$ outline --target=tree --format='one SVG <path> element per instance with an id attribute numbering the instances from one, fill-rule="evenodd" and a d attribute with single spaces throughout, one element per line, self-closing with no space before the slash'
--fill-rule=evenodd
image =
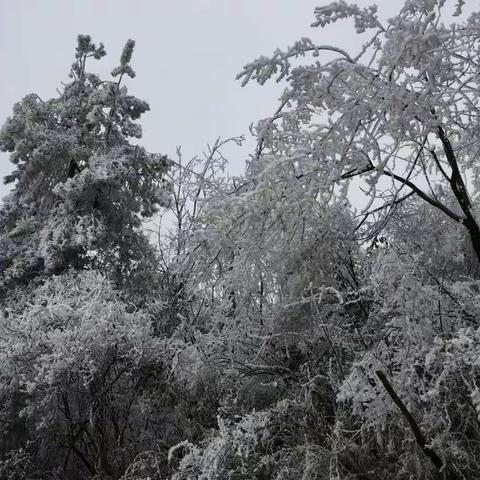
<path id="1" fill-rule="evenodd" d="M 164 176 L 168 166 L 167 157 L 149 153 L 142 147 L 129 142 L 129 138 L 141 138 L 141 128 L 135 121 L 150 108 L 147 103 L 128 94 L 121 81 L 127 76 L 134 78 L 135 73 L 130 65 L 134 42 L 129 39 L 122 53 L 119 66 L 112 71 L 113 81 L 102 81 L 97 75 L 86 72 L 87 59 L 101 59 L 106 54 L 103 45 L 97 47 L 88 36 L 80 35 L 71 72 L 72 82 L 66 85 L 58 98 L 44 101 L 34 94 L 28 95 L 14 107 L 13 115 L 3 127 L 0 136 L 0 148 L 11 153 L 11 160 L 17 167 L 4 181 L 14 184 L 13 193 L 6 199 L 0 215 L 0 289 L 16 283 L 24 283 L 39 275 L 61 272 L 69 268 L 80 269 L 90 266 L 101 270 L 119 285 L 134 286 L 133 276 L 147 276 L 155 262 L 154 255 L 141 228 L 141 219 L 150 217 L 168 202 L 168 187 Z"/>
<path id="2" fill-rule="evenodd" d="M 118 478 L 136 454 L 147 448 L 152 434 L 150 426 L 158 417 L 153 399 L 162 397 L 158 394 L 159 385 L 165 382 L 161 358 L 162 342 L 153 336 L 151 321 L 145 312 L 132 309 L 99 273 L 92 271 L 62 273 L 45 280 L 42 285 L 13 302 L 0 313 L 0 388 L 2 427 L 0 431 L 0 465 L 4 453 L 26 449 L 34 459 L 31 475 L 36 470 L 46 473 L 62 472 L 63 478 L 87 478 L 96 474 Z"/>
<path id="3" fill-rule="evenodd" d="M 272 157 L 303 165 L 305 175 L 315 179 L 329 193 L 338 194 L 337 186 L 349 184 L 354 177 L 361 179 L 367 184 L 368 207 L 364 211 L 364 218 L 383 211 L 383 218 L 370 224 L 376 233 L 394 207 L 414 195 L 438 209 L 452 221 L 464 226 L 470 238 L 476 255 L 480 260 L 480 230 L 476 212 L 476 198 L 472 193 L 472 186 L 477 184 L 479 147 L 477 135 L 479 104 L 477 71 L 480 19 L 476 12 L 467 18 L 462 13 L 464 1 L 457 2 L 454 14 L 461 20 L 448 26 L 442 22 L 448 18 L 447 9 L 453 2 L 437 0 L 407 0 L 399 13 L 384 26 L 378 19 L 376 5 L 364 9 L 339 1 L 316 9 L 314 27 L 324 27 L 346 18 L 353 18 L 356 33 L 369 36 L 357 53 L 351 54 L 335 46 L 316 44 L 304 38 L 285 51 L 277 50 L 271 58 L 263 57 L 246 66 L 239 76 L 245 84 L 254 80 L 263 85 L 273 75 L 288 81 L 288 87 L 282 98 L 281 105 L 274 117 L 258 125 L 259 143 L 256 158 L 257 162 Z M 310 54 L 317 58 L 314 64 L 293 64 L 296 59 Z M 439 193 L 440 188 L 450 193 L 451 202 Z M 473 182 L 466 182 L 467 171 Z"/>
<path id="4" fill-rule="evenodd" d="M 358 32 L 375 31 L 357 57 L 332 46 L 317 46 L 305 39 L 290 49 L 246 66 L 240 77 L 262 83 L 276 73 L 290 82 L 277 113 L 257 126 L 258 145 L 243 180 L 216 207 L 202 236 L 214 273 L 215 287 L 226 284 L 235 294 L 235 308 L 222 317 L 221 333 L 207 339 L 223 337 L 221 345 L 235 345 L 235 354 L 227 355 L 241 378 L 257 375 L 259 383 L 249 382 L 251 395 L 259 386 L 288 384 L 282 392 L 271 395 L 267 403 L 252 403 L 262 411 L 250 426 L 253 414 L 237 394 L 229 404 L 237 415 L 228 416 L 223 408 L 216 434 L 197 446 L 183 444 L 188 453 L 180 463 L 178 478 L 221 477 L 230 473 L 241 478 L 296 478 L 318 474 L 318 478 L 473 478 L 479 475 L 476 462 L 478 439 L 478 369 L 471 363 L 476 354 L 478 282 L 465 276 L 474 273 L 463 238 L 467 234 L 478 262 L 480 252 L 473 182 L 467 181 L 469 175 L 476 179 L 477 142 L 474 132 L 477 124 L 476 63 L 478 14 L 448 28 L 439 22 L 448 2 L 408 2 L 387 28 L 379 24 L 374 6 L 363 10 L 340 1 L 316 10 L 318 25 L 353 16 Z M 330 251 L 323 245 L 309 258 L 310 242 L 301 240 L 301 219 L 305 219 L 307 239 L 328 238 L 322 216 L 335 229 L 335 219 L 328 220 L 328 203 L 347 208 L 348 186 L 355 177 L 366 183 L 370 202 L 356 228 L 375 240 L 369 248 L 354 256 L 353 266 L 361 262 L 362 277 L 341 274 L 342 248 L 334 249 L 333 276 L 324 260 Z M 307 432 L 296 435 L 306 441 L 289 443 L 288 434 L 301 423 L 283 417 L 279 444 L 274 442 L 276 430 L 264 424 L 293 398 L 306 419 L 313 402 L 313 393 L 329 400 L 328 389 L 317 389 L 316 381 L 324 377 L 334 393 L 333 418 L 323 414 L 314 418 L 323 433 L 310 444 Z M 273 340 L 302 332 L 282 325 L 278 314 L 294 306 L 290 327 L 304 324 L 310 340 L 317 337 L 319 322 L 332 346 L 327 353 L 329 367 L 313 363 L 320 350 L 313 348 L 299 361 L 301 368 L 292 371 L 291 363 L 281 364 Z M 275 332 L 254 324 L 263 316 L 251 306 L 258 306 L 258 270 L 266 275 L 269 315 L 266 322 Z M 310 52 L 341 56 L 325 62 L 292 67 L 292 59 Z M 284 289 L 281 272 L 284 266 L 294 277 L 293 289 Z M 230 339 L 242 331 L 248 330 L 237 344 Z M 356 246 L 351 237 L 340 236 L 346 245 Z M 455 15 L 462 15 L 462 2 L 458 3 Z M 282 297 L 286 291 L 293 292 L 286 303 Z M 228 263 L 228 249 L 236 251 Z M 300 261 L 303 255 L 311 261 L 306 265 Z"/>
<path id="5" fill-rule="evenodd" d="M 108 478 L 119 478 L 136 454 L 146 449 L 152 437 L 152 426 L 163 416 L 159 407 L 172 393 L 166 388 L 161 355 L 163 343 L 153 332 L 152 314 L 161 315 L 160 309 L 150 308 L 152 303 L 160 304 L 158 285 L 157 255 L 142 229 L 142 222 L 168 203 L 169 189 L 165 176 L 170 163 L 165 156 L 150 153 L 129 139 L 141 137 L 141 128 L 136 122 L 149 108 L 147 103 L 128 94 L 122 83 L 125 76 L 136 76 L 130 64 L 135 42 L 128 40 L 123 50 L 119 66 L 112 71 L 113 81 L 105 81 L 86 71 L 87 59 L 101 59 L 105 54 L 103 44 L 97 47 L 88 36 L 80 35 L 71 74 L 73 80 L 64 87 L 58 98 L 44 101 L 34 94 L 28 95 L 16 105 L 0 134 L 0 148 L 9 152 L 16 169 L 5 180 L 15 185 L 0 212 L 0 396 L 2 400 L 0 439 L 0 470 L 11 479 L 40 475 L 44 478 Z"/>

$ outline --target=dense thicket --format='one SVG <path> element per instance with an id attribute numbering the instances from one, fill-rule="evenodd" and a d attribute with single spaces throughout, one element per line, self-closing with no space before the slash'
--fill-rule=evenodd
<path id="1" fill-rule="evenodd" d="M 216 141 L 202 156 L 188 161 L 152 154 L 128 139 L 142 136 L 137 121 L 149 105 L 129 95 L 121 80 L 135 76 L 130 64 L 134 43 L 129 39 L 109 82 L 86 72 L 87 59 L 106 55 L 88 36 L 79 36 L 71 81 L 55 99 L 45 101 L 31 94 L 17 104 L 0 134 L 0 147 L 10 153 L 16 170 L 6 179 L 14 185 L 0 212 L 0 479 L 195 480 L 275 480 L 480 479 L 480 287 L 478 265 L 480 246 L 478 211 L 480 12 L 466 13 L 464 1 L 407 0 L 396 16 L 383 25 L 374 6 L 363 9 L 340 1 L 315 10 L 315 28 L 350 19 L 363 44 L 353 53 L 304 39 L 287 49 L 248 64 L 238 77 L 263 84 L 276 75 L 287 85 L 275 114 L 252 129 L 258 141 L 241 177 L 226 176 L 225 143 L 242 144 L 242 137 Z M 163 215 L 156 246 L 141 220 Z M 353 207 L 353 198 L 365 205 Z"/>

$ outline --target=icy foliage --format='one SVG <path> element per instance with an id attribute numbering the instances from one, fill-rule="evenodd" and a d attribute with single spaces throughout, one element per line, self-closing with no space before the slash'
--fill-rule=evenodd
<path id="1" fill-rule="evenodd" d="M 314 432 L 316 416 L 304 406 L 291 402 L 283 402 L 265 412 L 253 412 L 247 415 L 237 423 L 225 423 L 222 419 L 218 419 L 219 427 L 217 435 L 206 439 L 200 448 L 191 445 L 187 445 L 187 451 L 179 463 L 179 472 L 173 476 L 171 480 L 199 480 L 248 479 L 253 478 L 279 480 L 309 479 L 313 480 L 323 478 L 322 470 L 328 472 L 330 456 L 327 450 L 321 447 L 317 442 L 321 441 L 321 435 L 316 436 Z"/>
<path id="2" fill-rule="evenodd" d="M 107 472 L 126 467 L 115 460 L 111 445 L 128 458 L 133 445 L 142 445 L 146 431 L 140 418 L 148 412 L 148 405 L 142 397 L 149 387 L 149 371 L 162 369 L 160 359 L 161 343 L 151 335 L 151 324 L 146 315 L 123 303 L 107 281 L 97 273 L 96 272 L 70 273 L 54 277 L 28 294 L 28 301 L 18 297 L 18 303 L 5 308 L 0 315 L 0 348 L 2 415 L 10 407 L 18 411 L 18 421 L 25 424 L 43 462 L 47 466 L 63 455 L 73 457 L 69 468 L 92 471 L 96 461 L 102 463 L 97 467 Z M 17 429 L 14 418 L 9 418 L 2 427 L 3 432 L 13 434 Z M 9 444 L 8 437 L 2 439 L 3 449 Z M 55 442 L 60 448 L 60 452 L 53 449 Z M 14 397 L 16 402 L 9 405 Z"/>

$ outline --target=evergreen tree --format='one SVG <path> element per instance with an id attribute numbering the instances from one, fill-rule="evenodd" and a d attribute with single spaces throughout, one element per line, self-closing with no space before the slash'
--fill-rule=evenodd
<path id="1" fill-rule="evenodd" d="M 129 40 L 123 50 L 119 66 L 112 71 L 113 80 L 103 81 L 96 75 L 86 71 L 87 59 L 101 59 L 105 54 L 103 44 L 97 47 L 88 36 L 80 35 L 71 72 L 72 82 L 66 85 L 59 97 L 44 101 L 35 94 L 28 95 L 15 105 L 12 117 L 8 119 L 0 134 L 0 148 L 11 153 L 11 159 L 17 168 L 4 181 L 14 184 L 13 192 L 6 199 L 0 214 L 0 288 L 28 281 L 42 275 L 61 272 L 69 268 L 82 269 L 91 266 L 103 272 L 118 285 L 138 285 L 138 278 L 132 282 L 132 276 L 146 275 L 156 260 L 141 228 L 143 218 L 151 217 L 168 199 L 168 189 L 164 177 L 169 163 L 165 156 L 149 153 L 142 147 L 131 142 L 129 138 L 141 138 L 141 127 L 135 122 L 150 108 L 146 102 L 128 94 L 121 81 L 127 76 L 136 76 L 130 64 L 135 41 Z"/>
<path id="2" fill-rule="evenodd" d="M 122 53 L 119 66 L 112 71 L 114 81 L 105 81 L 86 71 L 87 59 L 101 59 L 106 54 L 103 45 L 97 47 L 88 36 L 80 35 L 71 74 L 72 80 L 57 98 L 45 101 L 32 93 L 16 104 L 0 135 L 0 148 L 9 152 L 16 169 L 5 180 L 15 185 L 0 212 L 0 478 L 50 478 L 54 479 L 119 478 L 136 454 L 147 448 L 151 433 L 150 424 L 143 419 L 144 414 L 154 420 L 159 414 L 150 402 L 166 393 L 161 367 L 161 340 L 153 335 L 152 312 L 139 308 L 158 295 L 157 257 L 142 228 L 142 219 L 150 217 L 168 202 L 169 190 L 165 177 L 169 162 L 165 156 L 149 153 L 130 139 L 141 137 L 141 128 L 136 122 L 149 108 L 147 103 L 128 94 L 122 79 L 136 76 L 130 64 L 134 43 L 129 39 Z"/>

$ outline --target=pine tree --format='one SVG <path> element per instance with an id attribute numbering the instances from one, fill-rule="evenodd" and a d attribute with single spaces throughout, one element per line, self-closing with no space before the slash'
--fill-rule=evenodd
<path id="1" fill-rule="evenodd" d="M 4 181 L 15 184 L 0 213 L 0 289 L 15 283 L 24 283 L 40 275 L 59 273 L 69 268 L 82 269 L 92 266 L 107 274 L 117 285 L 132 284 L 131 276 L 145 275 L 154 260 L 154 255 L 141 228 L 142 218 L 149 218 L 168 201 L 168 188 L 164 176 L 169 165 L 166 156 L 149 153 L 142 147 L 134 144 L 129 139 L 142 137 L 141 127 L 135 122 L 150 108 L 146 102 L 128 94 L 121 81 L 127 76 L 133 78 L 135 73 L 130 64 L 135 41 L 128 39 L 121 56 L 120 65 L 111 72 L 115 80 L 103 81 L 96 75 L 86 71 L 87 59 L 100 59 L 106 54 L 103 44 L 96 46 L 88 35 L 80 35 L 70 75 L 72 81 L 64 87 L 59 97 L 45 101 L 35 94 L 28 95 L 14 106 L 13 115 L 7 121 L 0 134 L 0 149 L 9 152 L 16 168 Z"/>
<path id="2" fill-rule="evenodd" d="M 136 76 L 130 64 L 134 43 L 129 39 L 122 53 L 119 66 L 112 71 L 114 81 L 105 81 L 86 71 L 87 59 L 101 59 L 106 54 L 103 45 L 97 47 L 88 36 L 80 35 L 69 82 L 57 98 L 44 101 L 32 93 L 16 104 L 0 135 L 0 149 L 10 152 L 16 168 L 5 180 L 15 186 L 0 211 L 0 478 L 32 478 L 33 471 L 45 478 L 71 478 L 119 478 L 137 453 L 147 448 L 150 431 L 143 415 L 156 418 L 150 400 L 162 398 L 158 391 L 166 391 L 161 372 L 161 340 L 153 335 L 152 310 L 143 309 L 146 300 L 155 299 L 160 281 L 156 269 L 156 255 L 142 228 L 142 219 L 150 217 L 168 202 L 169 190 L 165 177 L 169 162 L 165 156 L 149 153 L 130 139 L 141 137 L 141 128 L 136 122 L 149 108 L 147 103 L 128 94 L 122 79 Z"/>

